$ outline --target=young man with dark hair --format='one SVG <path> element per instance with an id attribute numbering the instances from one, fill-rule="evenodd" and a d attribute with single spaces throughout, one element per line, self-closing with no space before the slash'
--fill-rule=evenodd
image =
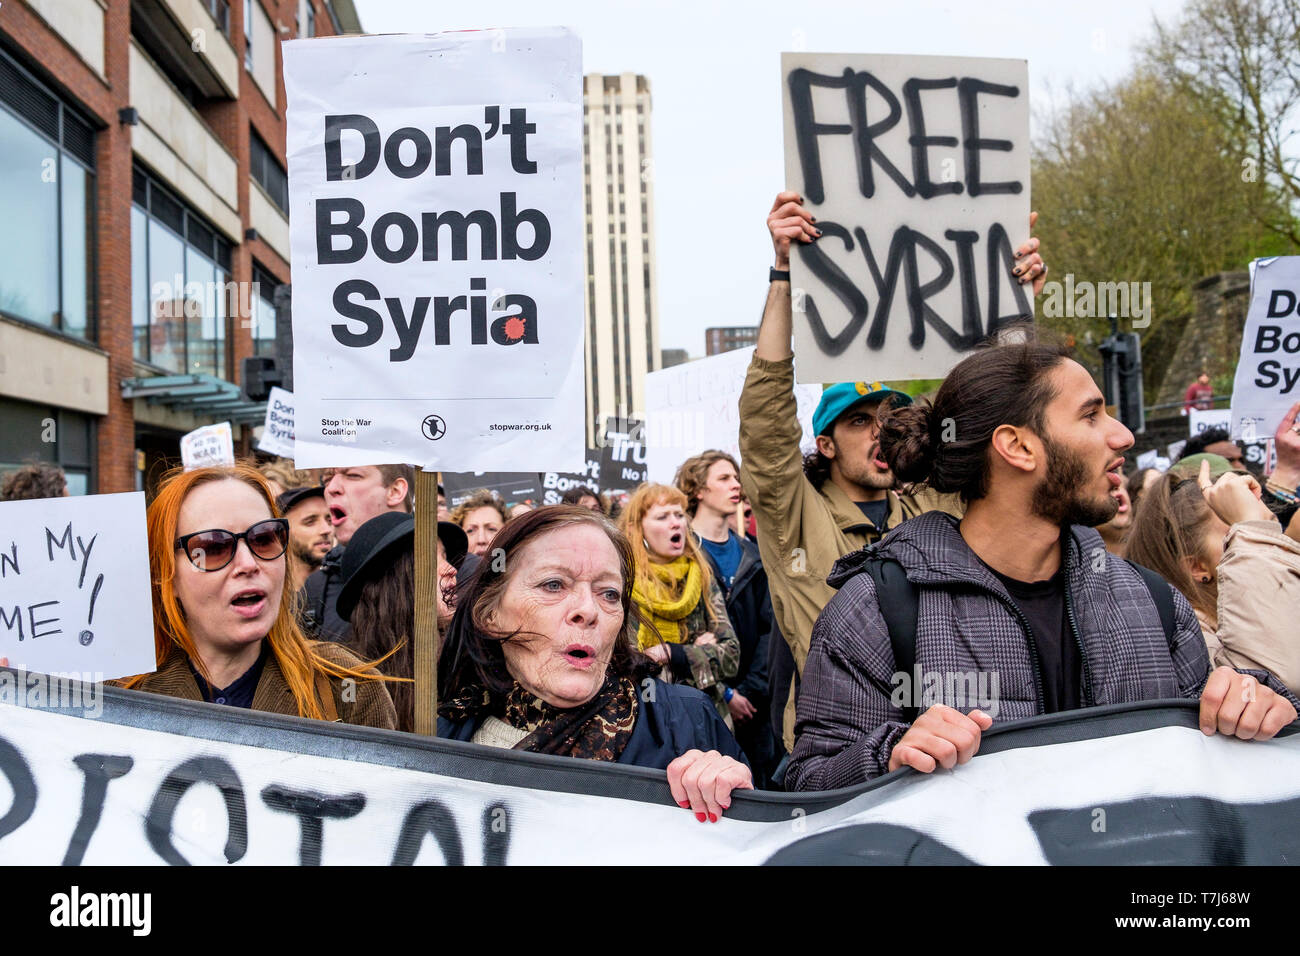
<path id="1" fill-rule="evenodd" d="M 773 622 L 767 577 L 756 544 L 730 527 L 742 495 L 737 463 L 731 455 L 719 450 L 710 450 L 686 460 L 678 470 L 674 483 L 687 496 L 691 527 L 726 598 L 727 615 L 741 642 L 741 658 L 737 675 L 728 681 L 724 694 L 735 728 L 735 735 L 750 762 L 757 786 L 764 787 L 775 762 L 775 740 L 769 722 L 768 644 Z"/>
<path id="2" fill-rule="evenodd" d="M 341 586 L 340 568 L 345 547 L 359 527 L 372 518 L 387 512 L 411 512 L 413 503 L 414 469 L 409 465 L 354 466 L 326 469 L 323 475 L 324 495 L 337 544 L 325 557 L 319 569 L 309 575 L 301 592 L 304 612 L 304 623 L 309 632 L 319 640 L 346 642 L 350 634 L 350 625 L 337 614 L 336 603 Z"/>
<path id="3" fill-rule="evenodd" d="M 935 490 L 959 494 L 966 503 L 964 518 L 934 512 L 909 520 L 873 547 L 838 560 L 829 582 L 839 590 L 816 623 L 798 705 L 797 741 L 786 778 L 787 789 L 821 790 L 853 785 L 907 765 L 923 773 L 967 762 L 993 722 L 1100 705 L 1175 697 L 1200 698 L 1200 728 L 1248 739 L 1267 739 L 1295 719 L 1300 701 L 1265 671 L 1212 670 L 1199 624 L 1187 600 L 1156 575 L 1108 554 L 1095 527 L 1115 516 L 1124 453 L 1134 442 L 1128 428 L 1107 414 L 1101 392 L 1084 368 L 1050 346 L 1030 343 L 981 349 L 956 365 L 929 406 L 894 410 L 882 423 L 881 452 L 900 481 L 927 479 Z M 936 424 L 953 422 L 953 441 L 940 441 Z"/>
<path id="4" fill-rule="evenodd" d="M 316 485 L 287 489 L 277 496 L 277 506 L 290 525 L 290 541 L 287 555 L 291 589 L 299 590 L 311 573 L 320 568 L 326 556 L 334 548 L 334 538 L 328 509 L 325 503 L 323 486 Z"/>
<path id="5" fill-rule="evenodd" d="M 835 560 L 872 542 L 910 517 L 936 509 L 960 514 L 960 503 L 950 495 L 896 493 L 894 476 L 879 454 L 878 417 L 884 400 L 907 405 L 911 398 L 875 382 L 840 383 L 825 390 L 814 417 L 817 451 L 806 462 L 799 449 L 801 434 L 795 399 L 791 288 L 788 274 L 791 244 L 815 242 L 820 233 L 796 192 L 779 193 L 767 220 L 776 255 L 756 348 L 739 401 L 741 480 L 756 517 L 759 548 L 767 571 L 776 621 L 793 655 L 793 670 L 802 671 L 814 621 L 835 592 L 825 581 Z M 787 750 L 793 746 L 795 680 L 791 680 L 790 658 L 774 647 L 773 688 L 788 687 L 782 728 Z M 1038 240 L 1032 239 L 1018 250 L 1012 278 L 1040 289 L 1047 270 L 1037 252 Z"/>

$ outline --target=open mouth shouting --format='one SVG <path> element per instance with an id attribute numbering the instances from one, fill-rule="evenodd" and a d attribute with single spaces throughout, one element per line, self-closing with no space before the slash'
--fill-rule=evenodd
<path id="1" fill-rule="evenodd" d="M 232 599 L 230 603 L 236 614 L 247 619 L 253 619 L 260 615 L 266 607 L 267 592 L 261 589 L 252 588 L 239 591 Z"/>
<path id="2" fill-rule="evenodd" d="M 582 670 L 588 669 L 593 666 L 597 661 L 594 647 L 584 644 L 575 643 L 567 645 L 562 655 L 567 663 L 574 668 Z"/>
<path id="3" fill-rule="evenodd" d="M 1106 469 L 1106 473 L 1111 486 L 1110 492 L 1113 498 L 1117 496 L 1117 492 L 1123 483 L 1122 468 L 1125 460 L 1122 456 L 1114 462 Z"/>
<path id="4" fill-rule="evenodd" d="M 346 511 L 338 506 L 330 506 L 329 513 L 331 524 L 336 528 L 343 524 L 347 517 Z"/>

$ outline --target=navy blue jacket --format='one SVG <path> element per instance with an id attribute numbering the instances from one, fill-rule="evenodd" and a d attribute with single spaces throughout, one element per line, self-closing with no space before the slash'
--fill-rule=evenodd
<path id="1" fill-rule="evenodd" d="M 617 762 L 664 771 L 671 761 L 692 749 L 707 751 L 715 750 L 748 765 L 746 758 L 709 697 L 697 689 L 685 685 L 667 684 L 657 679 L 652 679 L 652 685 L 641 690 L 641 703 L 630 741 Z M 470 741 L 485 718 L 474 718 L 455 722 L 439 716 L 437 732 L 439 738 Z"/>

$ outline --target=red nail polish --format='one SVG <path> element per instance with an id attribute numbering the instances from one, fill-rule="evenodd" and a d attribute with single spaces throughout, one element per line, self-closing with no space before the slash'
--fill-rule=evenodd
<path id="1" fill-rule="evenodd" d="M 690 806 L 689 801 L 682 801 L 678 804 L 680 808 L 689 809 Z"/>
<path id="2" fill-rule="evenodd" d="M 710 812 L 708 815 L 708 818 L 711 823 L 716 823 L 718 819 L 717 816 Z"/>
<path id="3" fill-rule="evenodd" d="M 696 816 L 697 821 L 701 822 L 705 821 L 706 817 L 705 813 L 701 812 L 696 812 L 695 816 Z"/>

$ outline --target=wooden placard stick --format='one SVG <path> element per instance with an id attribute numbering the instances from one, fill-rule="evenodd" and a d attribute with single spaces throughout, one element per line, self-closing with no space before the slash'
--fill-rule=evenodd
<path id="1" fill-rule="evenodd" d="M 414 618 L 413 639 L 414 692 L 415 696 L 414 733 L 428 736 L 436 736 L 437 657 L 438 633 L 437 623 L 438 571 L 437 546 L 437 473 L 420 470 L 417 465 L 415 476 Z"/>

